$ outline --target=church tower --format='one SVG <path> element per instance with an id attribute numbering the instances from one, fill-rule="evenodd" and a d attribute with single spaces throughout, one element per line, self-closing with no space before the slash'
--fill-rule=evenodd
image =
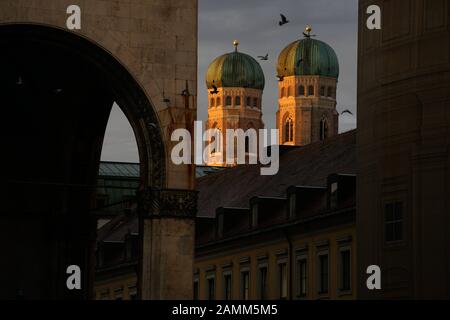
<path id="1" fill-rule="evenodd" d="M 312 29 L 309 25 L 305 30 L 303 39 L 293 42 L 283 49 L 278 58 L 277 69 L 279 81 L 279 108 L 277 114 L 277 127 L 279 131 L 279 139 L 280 145 L 290 145 L 301 146 L 323 140 L 334 135 L 338 134 L 338 114 L 336 110 L 336 89 L 339 72 L 339 66 L 336 54 L 332 48 L 324 42 L 314 39 L 311 33 Z"/>
<path id="2" fill-rule="evenodd" d="M 238 51 L 239 41 L 234 41 L 234 51 L 223 55 L 215 59 L 208 68 L 206 76 L 206 83 L 208 91 L 208 120 L 206 124 L 206 130 L 211 129 L 218 129 L 221 131 L 223 144 L 222 150 L 215 150 L 208 165 L 224 165 L 226 158 L 226 152 L 227 142 L 225 138 L 227 129 L 241 129 L 245 132 L 249 129 L 255 129 L 257 133 L 258 130 L 264 128 L 264 124 L 262 120 L 262 110 L 261 106 L 263 90 L 265 85 L 265 78 L 261 67 L 257 61 L 252 57 L 244 53 Z M 245 141 L 246 154 L 248 155 L 247 137 Z M 222 158 L 224 163 L 220 163 Z"/>

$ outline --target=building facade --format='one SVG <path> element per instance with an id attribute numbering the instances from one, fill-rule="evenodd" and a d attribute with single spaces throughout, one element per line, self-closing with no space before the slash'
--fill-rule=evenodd
<path id="1" fill-rule="evenodd" d="M 293 42 L 281 51 L 278 59 L 277 70 L 279 81 L 279 108 L 277 114 L 277 127 L 279 131 L 279 145 L 294 145 L 301 146 L 316 142 L 338 134 L 338 114 L 336 110 L 336 92 L 339 73 L 339 63 L 335 52 L 330 46 L 323 42 L 312 38 L 311 33 L 311 27 L 307 27 L 303 39 Z"/>
<path id="2" fill-rule="evenodd" d="M 195 261 L 193 272 L 193 297 L 198 299 L 354 299 L 357 293 L 356 280 L 356 246 L 357 242 L 355 222 L 356 177 L 354 173 L 356 162 L 355 155 L 356 135 L 354 131 L 303 147 L 282 147 L 279 173 L 272 177 L 260 176 L 258 166 L 240 166 L 219 170 L 208 167 L 198 168 L 197 188 L 199 195 L 199 209 L 196 225 Z M 131 210 L 112 219 L 98 230 L 95 294 L 96 299 L 134 299 L 137 259 L 137 241 L 139 231 L 135 213 Z"/>
<path id="3" fill-rule="evenodd" d="M 354 299 L 356 295 L 356 241 L 355 216 L 355 191 L 356 175 L 331 175 L 328 186 L 320 187 L 291 187 L 286 190 L 285 197 L 253 197 L 246 208 L 217 208 L 216 218 L 202 218 L 197 221 L 197 234 L 196 255 L 194 271 L 194 299 L 211 300 L 263 300 L 314 299 Z"/>
<path id="4" fill-rule="evenodd" d="M 386 0 L 372 1 L 360 0 L 359 6 L 358 109 L 358 180 L 357 219 L 358 239 L 359 297 L 364 298 L 400 298 L 429 299 L 450 297 L 450 242 L 448 238 L 450 231 L 450 173 L 449 169 L 450 157 L 450 47 L 449 43 L 450 29 L 449 18 L 450 0 Z M 369 265 L 377 265 L 381 268 L 382 289 L 369 291 L 365 285 L 366 270 Z M 378 4 L 382 10 L 382 30 L 370 30 L 366 27 L 368 6 Z"/>
<path id="5" fill-rule="evenodd" d="M 0 243 L 6 263 L 0 264 L 0 298 L 11 299 L 18 297 L 29 299 L 87 299 L 92 298 L 94 265 L 92 247 L 95 242 L 95 230 L 90 212 L 101 154 L 102 142 L 112 105 L 116 102 L 128 119 L 136 137 L 140 159 L 141 250 L 139 264 L 139 294 L 142 299 L 191 299 L 192 272 L 187 272 L 181 265 L 193 265 L 196 202 L 194 166 L 176 165 L 170 160 L 170 149 L 176 144 L 170 140 L 173 129 L 191 128 L 196 117 L 198 0 L 168 1 L 106 1 L 100 0 L 80 1 L 74 4 L 66 0 L 0 1 L 0 57 L 1 69 L 0 82 L 4 92 L 4 118 L 11 120 L 0 128 L 5 152 L 11 156 L 3 159 L 5 167 L 11 168 L 3 175 Z M 67 266 L 74 264 L 81 266 L 82 290 L 68 290 L 66 284 Z M 71 18 L 82 21 L 71 26 Z M 66 73 L 68 60 L 72 70 Z M 181 241 L 186 244 L 182 248 L 176 244 Z M 174 203 L 185 204 L 175 208 Z M 27 270 L 33 264 L 33 273 Z M 156 198 L 159 206 L 152 205 Z"/>

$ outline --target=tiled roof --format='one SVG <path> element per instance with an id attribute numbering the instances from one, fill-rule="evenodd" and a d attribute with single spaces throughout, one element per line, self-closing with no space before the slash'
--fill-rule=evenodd
<path id="1" fill-rule="evenodd" d="M 283 151 L 280 155 L 280 169 L 277 175 L 271 176 L 260 176 L 260 167 L 256 165 L 239 166 L 197 179 L 197 188 L 199 192 L 198 209 L 198 216 L 205 217 L 214 217 L 216 209 L 220 207 L 239 207 L 248 208 L 250 199 L 256 196 L 283 197 L 286 193 L 287 188 L 294 185 L 313 186 L 326 186 L 328 175 L 336 173 L 347 173 L 352 174 L 356 173 L 356 129 L 329 139 L 324 142 L 320 142 L 301 147 L 294 147 Z"/>

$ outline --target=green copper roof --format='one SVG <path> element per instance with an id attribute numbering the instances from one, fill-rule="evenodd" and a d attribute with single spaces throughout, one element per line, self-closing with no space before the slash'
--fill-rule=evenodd
<path id="1" fill-rule="evenodd" d="M 289 76 L 316 75 L 335 78 L 339 78 L 339 63 L 335 52 L 329 45 L 321 41 L 309 38 L 305 38 L 294 42 L 287 46 L 280 54 L 278 59 L 277 70 L 279 76 Z"/>
<path id="2" fill-rule="evenodd" d="M 257 61 L 252 57 L 246 54 L 236 51 L 221 56 L 215 59 L 208 68 L 206 76 L 206 85 L 210 90 L 214 84 L 217 87 L 243 87 L 263 90 L 265 85 L 265 78 L 261 67 Z"/>

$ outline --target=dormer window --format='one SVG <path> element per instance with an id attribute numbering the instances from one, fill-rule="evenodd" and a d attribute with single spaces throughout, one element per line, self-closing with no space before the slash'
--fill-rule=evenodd
<path id="1" fill-rule="evenodd" d="M 338 182 L 333 182 L 330 186 L 330 208 L 336 208 L 338 205 Z"/>

